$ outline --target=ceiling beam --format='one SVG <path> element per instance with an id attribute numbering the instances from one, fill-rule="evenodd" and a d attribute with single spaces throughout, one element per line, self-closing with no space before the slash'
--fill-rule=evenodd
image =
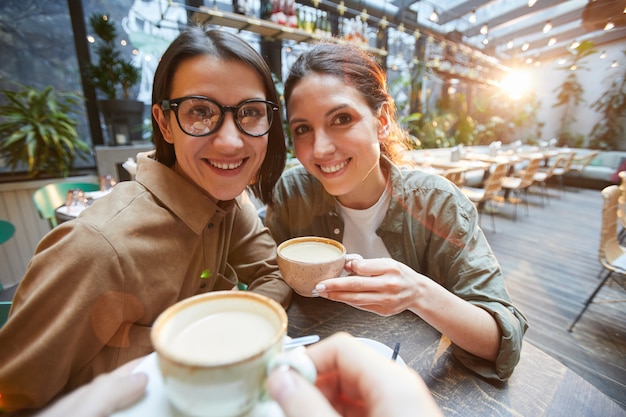
<path id="1" fill-rule="evenodd" d="M 484 0 L 469 0 L 462 3 L 451 9 L 441 11 L 439 15 L 439 24 L 446 24 L 459 18 L 469 13 L 473 10 L 475 10 L 486 5 L 491 3 Z"/>
<path id="2" fill-rule="evenodd" d="M 564 57 L 571 57 L 572 55 L 562 43 L 551 47 L 542 48 L 537 58 L 535 55 L 536 51 L 517 53 L 513 56 L 509 55 L 508 59 L 504 59 L 504 65 L 510 64 L 509 65 L 515 61 L 524 61 L 529 57 L 542 62 L 552 61 Z M 599 49 L 604 45 L 620 41 L 626 40 L 626 28 L 622 28 L 606 32 L 598 32 L 593 36 L 585 38 L 584 40 L 591 40 L 594 44 L 594 48 Z"/>
<path id="3" fill-rule="evenodd" d="M 481 27 L 486 23 L 491 31 L 501 27 L 503 28 L 514 23 L 519 23 L 517 20 L 521 18 L 526 18 L 536 14 L 544 10 L 562 3 L 562 0 L 545 0 L 537 2 L 531 9 L 526 4 L 510 11 L 499 15 L 491 19 L 479 22 L 465 30 L 463 34 L 467 37 L 479 36 Z"/>
<path id="4" fill-rule="evenodd" d="M 567 38 L 566 32 L 557 33 L 558 26 L 559 27 L 579 20 L 581 24 L 579 28 L 584 32 L 591 32 L 582 26 L 582 12 L 579 10 L 574 10 L 550 20 L 553 28 L 550 32 L 543 34 L 543 28 L 546 22 L 542 22 L 522 27 L 520 29 L 502 36 L 490 38 L 490 43 L 493 43 L 496 48 L 501 45 L 508 43 L 508 41 L 541 34 L 541 39 L 537 39 L 540 43 L 544 38 L 548 39 L 552 37 L 563 38 Z"/>

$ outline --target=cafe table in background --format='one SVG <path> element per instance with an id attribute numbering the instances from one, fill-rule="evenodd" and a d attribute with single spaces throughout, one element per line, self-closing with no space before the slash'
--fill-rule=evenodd
<path id="1" fill-rule="evenodd" d="M 553 358 L 528 342 L 524 342 L 520 361 L 511 377 L 505 382 L 490 380 L 481 377 L 466 368 L 452 355 L 449 340 L 416 315 L 408 311 L 389 317 L 384 317 L 357 309 L 345 304 L 320 298 L 307 298 L 294 294 L 294 298 L 288 310 L 289 326 L 288 335 L 294 337 L 315 334 L 325 338 L 339 331 L 345 331 L 357 337 L 372 339 L 384 344 L 391 349 L 400 341 L 400 356 L 406 364 L 420 374 L 446 416 L 480 417 L 497 416 L 528 416 L 607 417 L 626 416 L 626 411 L 594 386 Z"/>
<path id="2" fill-rule="evenodd" d="M 56 209 L 55 214 L 58 224 L 74 219 L 85 209 L 91 204 L 98 199 L 109 193 L 111 190 L 110 188 L 105 190 L 100 191 L 86 192 L 82 193 L 82 197 L 78 197 L 75 201 L 69 203 L 69 195 L 68 198 L 68 203 Z"/>

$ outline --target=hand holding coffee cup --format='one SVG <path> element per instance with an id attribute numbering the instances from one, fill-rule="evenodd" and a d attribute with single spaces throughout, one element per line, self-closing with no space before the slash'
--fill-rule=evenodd
<path id="1" fill-rule="evenodd" d="M 258 404 L 267 399 L 264 386 L 268 370 L 283 365 L 292 367 L 311 381 L 315 381 L 315 367 L 305 354 L 303 358 L 282 354 L 287 325 L 287 315 L 282 306 L 268 297 L 250 292 L 238 291 L 217 291 L 188 298 L 168 308 L 156 319 L 151 332 L 151 340 L 156 351 L 166 393 L 171 404 L 185 415 L 201 417 L 232 417 L 245 415 Z"/>
<path id="2" fill-rule="evenodd" d="M 346 249 L 340 242 L 327 238 L 311 236 L 290 239 L 281 243 L 277 250 L 277 257 L 278 265 L 284 280 L 301 296 L 312 297 L 312 293 L 317 283 L 326 279 L 340 276 L 344 268 L 346 257 Z"/>

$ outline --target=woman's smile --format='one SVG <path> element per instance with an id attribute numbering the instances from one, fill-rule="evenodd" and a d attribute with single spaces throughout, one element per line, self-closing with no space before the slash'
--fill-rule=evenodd
<path id="1" fill-rule="evenodd" d="M 333 174 L 338 172 L 348 165 L 352 158 L 348 158 L 348 159 L 338 163 L 322 165 L 320 164 L 318 165 L 321 171 L 327 174 Z"/>

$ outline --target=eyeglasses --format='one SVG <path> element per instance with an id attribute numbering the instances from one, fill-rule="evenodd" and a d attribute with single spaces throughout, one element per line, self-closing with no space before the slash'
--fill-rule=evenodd
<path id="1" fill-rule="evenodd" d="M 263 136 L 269 132 L 273 119 L 274 112 L 279 110 L 277 105 L 269 101 L 258 99 L 245 100 L 236 106 L 224 106 L 209 98 L 200 96 L 191 96 L 161 101 L 162 111 L 172 110 L 176 116 L 178 124 L 182 131 L 190 136 L 199 137 L 210 135 L 215 132 L 221 127 L 226 112 L 233 112 L 236 126 L 241 132 L 254 137 Z"/>

